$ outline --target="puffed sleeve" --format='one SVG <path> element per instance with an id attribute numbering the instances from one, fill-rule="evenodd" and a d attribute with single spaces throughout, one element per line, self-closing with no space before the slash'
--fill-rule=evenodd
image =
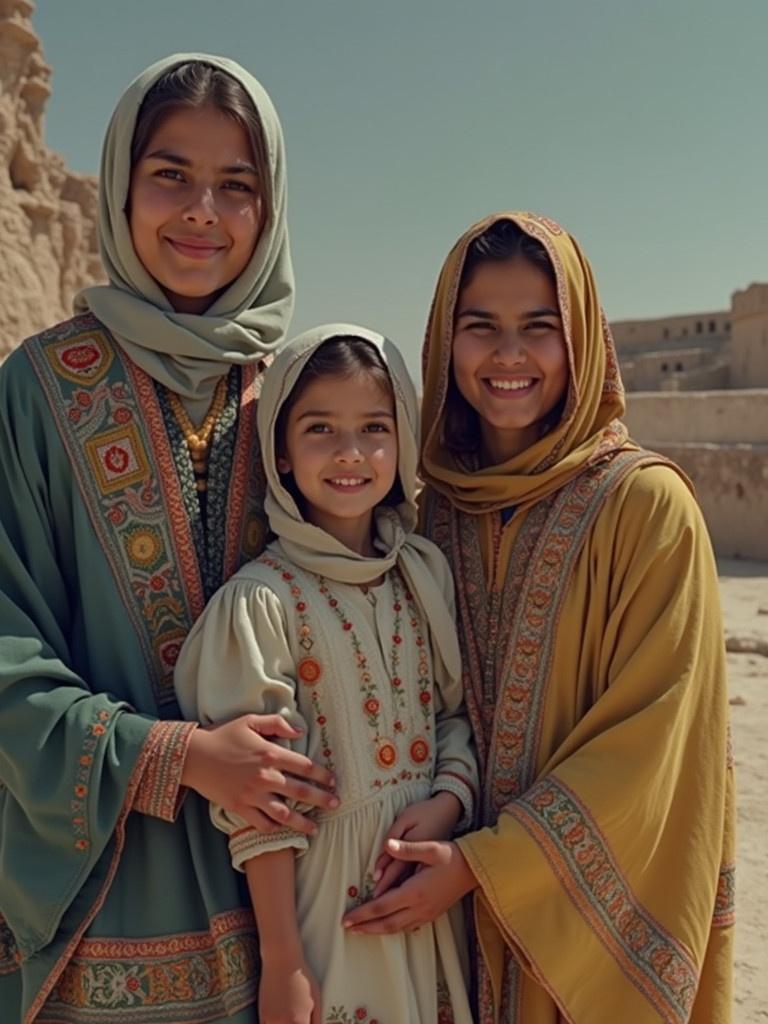
<path id="1" fill-rule="evenodd" d="M 216 593 L 186 639 L 176 665 L 174 680 L 179 704 L 185 716 L 206 724 L 225 721 L 246 713 L 280 714 L 301 731 L 303 736 L 290 744 L 293 749 L 306 753 L 306 724 L 297 708 L 295 668 L 287 637 L 287 626 L 281 599 L 266 585 L 251 579 L 233 578 Z M 248 825 L 236 814 L 212 803 L 210 810 L 213 823 L 228 835 L 233 866 L 241 871 L 245 861 L 262 853 L 290 847 L 302 852 L 308 845 L 306 836 L 289 828 L 264 835 Z"/>

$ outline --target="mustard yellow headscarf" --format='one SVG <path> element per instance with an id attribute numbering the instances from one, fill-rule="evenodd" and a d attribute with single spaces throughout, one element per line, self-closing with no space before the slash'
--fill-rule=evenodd
<path id="1" fill-rule="evenodd" d="M 612 337 L 597 294 L 591 267 L 574 239 L 554 221 L 528 212 L 503 212 L 488 217 L 469 228 L 449 253 L 441 272 L 432 305 L 423 352 L 424 395 L 422 409 L 424 444 L 422 460 L 424 481 L 448 497 L 457 508 L 470 513 L 483 513 L 513 505 L 527 506 L 556 491 L 595 460 L 622 448 L 634 448 L 620 419 L 624 412 L 624 394 Z M 532 446 L 504 463 L 470 470 L 443 445 L 447 393 L 452 367 L 451 359 L 455 309 L 460 279 L 469 245 L 499 220 L 510 220 L 545 247 L 554 268 L 568 359 L 569 381 L 564 410 L 560 421 Z"/>

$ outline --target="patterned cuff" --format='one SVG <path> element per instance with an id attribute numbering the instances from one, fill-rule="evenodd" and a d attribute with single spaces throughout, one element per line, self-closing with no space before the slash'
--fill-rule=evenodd
<path id="1" fill-rule="evenodd" d="M 145 765 L 131 809 L 170 822 L 176 821 L 186 790 L 181 788 L 181 778 L 189 740 L 198 722 L 160 721 L 152 726 L 145 744 Z"/>
<path id="2" fill-rule="evenodd" d="M 476 799 L 475 789 L 471 781 L 463 776 L 450 771 L 442 771 L 434 780 L 432 786 L 432 795 L 441 792 L 448 792 L 454 795 L 460 802 L 463 808 L 464 812 L 454 831 L 459 834 L 472 826 Z"/>
<path id="3" fill-rule="evenodd" d="M 294 848 L 299 856 L 308 850 L 308 841 L 306 835 L 287 829 L 275 833 L 263 834 L 250 827 L 237 830 L 229 836 L 229 847 L 233 867 L 242 873 L 244 862 L 262 854 L 288 848 Z"/>

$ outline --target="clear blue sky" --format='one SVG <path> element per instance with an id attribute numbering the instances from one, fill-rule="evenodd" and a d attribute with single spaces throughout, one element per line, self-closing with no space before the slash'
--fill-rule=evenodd
<path id="1" fill-rule="evenodd" d="M 594 264 L 604 305 L 611 320 L 727 307 L 731 290 L 768 277 L 768 2 L 762 0 L 380 0 L 41 0 L 33 19 L 54 73 L 54 92 L 47 108 L 47 140 L 77 170 L 96 172 L 102 132 L 119 93 L 137 72 L 160 56 L 185 49 L 230 55 L 250 69 L 269 90 L 281 115 L 288 147 L 290 225 L 297 280 L 296 331 L 319 321 L 347 319 L 383 330 L 402 346 L 414 368 L 434 281 L 447 250 L 470 222 L 496 209 L 527 208 L 553 216 L 574 232 Z"/>

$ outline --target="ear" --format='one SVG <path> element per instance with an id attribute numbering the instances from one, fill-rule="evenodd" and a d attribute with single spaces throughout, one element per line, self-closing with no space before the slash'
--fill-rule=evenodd
<path id="1" fill-rule="evenodd" d="M 280 455 L 275 459 L 279 474 L 286 474 L 291 472 L 291 465 L 289 460 L 286 456 Z"/>

